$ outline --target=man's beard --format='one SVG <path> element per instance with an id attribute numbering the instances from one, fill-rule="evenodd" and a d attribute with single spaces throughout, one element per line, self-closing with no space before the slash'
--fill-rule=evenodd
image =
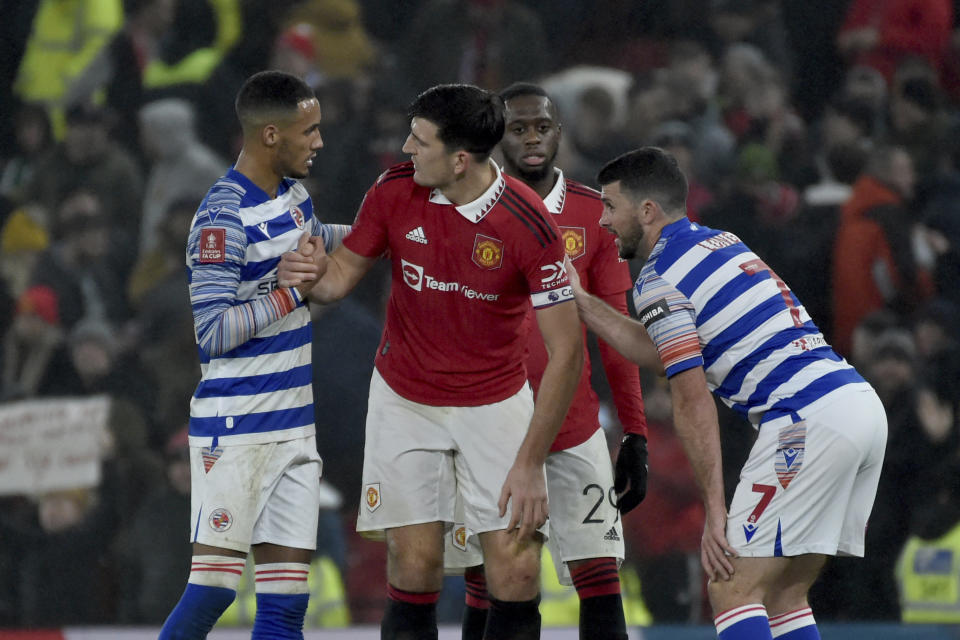
<path id="1" fill-rule="evenodd" d="M 626 234 L 618 235 L 619 244 L 618 245 L 618 253 L 621 259 L 630 260 L 636 258 L 642 241 L 644 237 L 644 232 L 642 227 L 638 224 L 634 223 L 635 224 Z"/>
<path id="2" fill-rule="evenodd" d="M 541 166 L 532 168 L 524 168 L 518 165 L 516 172 L 518 177 L 525 182 L 538 182 L 544 179 L 549 175 L 553 173 L 552 161 L 548 162 L 544 162 Z"/>

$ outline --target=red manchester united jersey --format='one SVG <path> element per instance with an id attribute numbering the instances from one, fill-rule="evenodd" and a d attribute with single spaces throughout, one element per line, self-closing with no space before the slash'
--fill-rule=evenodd
<path id="1" fill-rule="evenodd" d="M 594 294 L 611 302 L 618 301 L 622 311 L 626 313 L 626 293 L 632 285 L 628 264 L 619 258 L 613 235 L 598 226 L 603 207 L 598 192 L 573 180 L 565 179 L 561 171 L 556 169 L 558 177 L 555 185 L 544 201 L 551 218 L 558 225 L 565 252 L 575 266 L 585 289 Z M 601 353 L 607 377 L 624 431 L 646 434 L 646 424 L 637 366 L 626 359 L 613 349 L 601 343 Z M 590 383 L 591 369 L 586 343 L 584 338 L 584 364 L 578 387 L 562 427 L 551 449 L 557 451 L 575 446 L 587 440 L 599 427 L 599 400 Z M 544 343 L 535 323 L 535 316 L 531 313 L 527 362 L 529 377 L 534 390 L 538 390 L 548 358 Z"/>
<path id="2" fill-rule="evenodd" d="M 564 266 L 564 250 L 559 230 L 537 194 L 523 183 L 501 173 L 494 163 L 497 178 L 483 195 L 471 203 L 455 206 L 440 192 L 414 183 L 412 162 L 392 167 L 368 190 L 345 246 L 361 256 L 376 257 L 388 251 L 392 266 L 392 284 L 383 336 L 374 365 L 394 391 L 411 401 L 438 406 L 475 406 L 500 401 L 516 393 L 526 381 L 523 322 L 529 307 L 542 308 L 574 299 Z"/>

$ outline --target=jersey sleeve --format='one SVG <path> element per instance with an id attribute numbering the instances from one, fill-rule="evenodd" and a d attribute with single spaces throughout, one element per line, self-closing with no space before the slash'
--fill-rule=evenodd
<path id="1" fill-rule="evenodd" d="M 315 236 L 319 236 L 323 238 L 325 251 L 329 253 L 333 251 L 342 244 L 343 240 L 351 231 L 351 226 L 342 224 L 330 224 L 320 222 L 318 218 L 314 215 L 311 235 Z"/>
<path id="2" fill-rule="evenodd" d="M 520 233 L 516 236 L 523 239 L 518 252 L 520 266 L 526 278 L 534 309 L 541 309 L 573 299 L 573 292 L 569 282 L 565 262 L 566 253 L 556 223 L 551 219 L 543 203 L 538 199 L 534 204 L 526 200 L 518 201 L 517 207 L 523 207 L 525 212 L 531 212 L 534 207 L 537 216 L 529 215 L 528 219 L 533 227 L 530 233 Z"/>
<path id="3" fill-rule="evenodd" d="M 384 189 L 378 182 L 367 191 L 361 204 L 349 235 L 344 239 L 343 244 L 350 250 L 359 255 L 370 258 L 380 257 L 388 248 L 388 228 L 386 223 L 385 214 L 388 199 Z"/>
<path id="4" fill-rule="evenodd" d="M 237 212 L 222 210 L 213 218 L 206 211 L 198 215 L 188 237 L 187 254 L 190 298 L 198 346 L 206 357 L 216 357 L 229 351 L 250 339 L 260 330 L 292 311 L 301 302 L 291 289 L 278 288 L 265 296 L 241 303 L 237 297 L 247 248 L 247 235 Z"/>
<path id="5" fill-rule="evenodd" d="M 658 275 L 654 274 L 639 280 L 634 290 L 634 298 L 638 319 L 645 327 L 656 347 L 668 378 L 687 369 L 704 365 L 695 320 L 695 310 L 691 301 L 672 285 Z"/>

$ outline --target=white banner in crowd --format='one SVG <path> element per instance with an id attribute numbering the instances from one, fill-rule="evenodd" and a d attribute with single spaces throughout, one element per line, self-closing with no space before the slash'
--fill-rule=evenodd
<path id="1" fill-rule="evenodd" d="M 62 398 L 25 401 L 0 405 L 0 495 L 23 494 L 32 495 L 62 489 L 95 487 L 100 483 L 100 462 L 107 435 L 107 421 L 110 405 L 109 396 L 96 396 L 88 398 Z"/>

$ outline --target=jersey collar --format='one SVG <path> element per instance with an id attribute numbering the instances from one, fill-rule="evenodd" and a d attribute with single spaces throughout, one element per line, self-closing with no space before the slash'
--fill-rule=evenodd
<path id="1" fill-rule="evenodd" d="M 467 220 L 474 223 L 479 223 L 498 201 L 505 187 L 505 180 L 499 167 L 491 158 L 489 161 L 495 171 L 495 179 L 488 189 L 476 200 L 454 207 Z M 451 201 L 437 189 L 433 189 L 428 200 L 434 204 L 453 205 Z"/>
<path id="2" fill-rule="evenodd" d="M 695 230 L 699 227 L 687 217 L 685 216 L 677 220 L 664 226 L 660 234 L 661 239 L 671 236 L 685 228 L 689 228 Z"/>
<path id="3" fill-rule="evenodd" d="M 562 212 L 566 193 L 566 184 L 562 170 L 554 166 L 554 171 L 557 178 L 554 186 L 544 199 L 544 203 L 548 211 L 553 214 L 559 214 Z"/>

